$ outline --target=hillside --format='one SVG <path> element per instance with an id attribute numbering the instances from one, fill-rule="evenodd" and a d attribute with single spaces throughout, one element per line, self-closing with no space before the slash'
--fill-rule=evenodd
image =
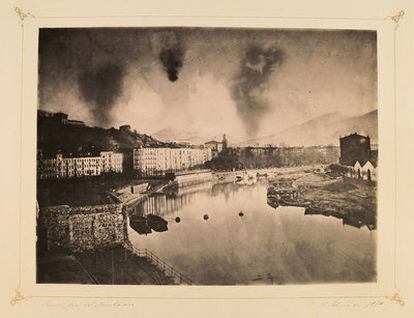
<path id="1" fill-rule="evenodd" d="M 137 133 L 127 130 L 121 130 L 113 128 L 107 129 L 96 127 L 57 124 L 43 121 L 39 121 L 38 124 L 37 144 L 38 148 L 42 150 L 44 154 L 54 154 L 58 151 L 65 153 L 74 153 L 82 151 L 92 151 L 111 150 L 126 151 L 141 146 L 159 146 L 165 144 L 147 135 Z"/>
<path id="2" fill-rule="evenodd" d="M 261 137 L 249 140 L 243 143 L 244 145 L 265 144 L 284 144 L 293 146 L 298 145 L 308 146 L 315 145 L 338 145 L 339 141 L 339 137 L 355 132 L 365 135 L 369 135 L 373 144 L 377 143 L 378 135 L 378 128 L 377 109 L 368 113 L 359 116 L 345 117 L 338 113 L 331 113 L 323 115 L 300 124 L 288 128 L 271 135 Z"/>

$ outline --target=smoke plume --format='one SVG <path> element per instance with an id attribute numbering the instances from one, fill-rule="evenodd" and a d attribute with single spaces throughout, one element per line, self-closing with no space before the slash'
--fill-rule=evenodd
<path id="1" fill-rule="evenodd" d="M 244 124 L 247 133 L 254 136 L 258 131 L 260 122 L 263 117 L 270 110 L 270 106 L 263 94 L 268 87 L 270 75 L 282 64 L 285 55 L 282 50 L 270 47 L 266 48 L 259 46 L 251 46 L 247 48 L 244 56 L 241 61 L 239 70 L 235 76 L 231 91 L 232 97 L 236 104 L 238 113 Z"/>
<path id="2" fill-rule="evenodd" d="M 183 66 L 183 62 L 185 50 L 182 44 L 179 40 L 174 32 L 170 31 L 154 33 L 151 38 L 150 41 L 151 48 L 153 52 L 159 59 L 168 78 L 171 82 L 175 82 L 178 78 L 178 74 Z"/>
<path id="3" fill-rule="evenodd" d="M 107 62 L 97 66 L 91 67 L 79 73 L 78 80 L 78 84 L 80 95 L 88 105 L 97 122 L 104 126 L 110 125 L 112 120 L 110 112 L 118 97 L 122 94 L 123 80 L 125 72 L 125 66 L 121 63 Z"/>

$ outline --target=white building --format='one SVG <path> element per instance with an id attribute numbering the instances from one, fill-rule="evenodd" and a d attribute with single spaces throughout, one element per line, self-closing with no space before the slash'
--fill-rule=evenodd
<path id="1" fill-rule="evenodd" d="M 102 172 L 109 172 L 122 173 L 123 169 L 123 154 L 121 153 L 115 153 L 111 151 L 102 151 L 104 152 L 100 152 L 100 155 L 102 163 Z"/>
<path id="2" fill-rule="evenodd" d="M 39 158 L 37 163 L 38 176 L 40 179 L 59 178 L 66 178 L 88 176 L 97 176 L 104 172 L 111 172 L 122 173 L 122 167 L 123 155 L 120 153 L 115 153 L 111 151 L 104 151 L 106 152 L 101 152 L 99 156 L 65 157 L 61 154 L 57 154 L 54 158 Z"/>
<path id="3" fill-rule="evenodd" d="M 365 180 L 372 181 L 376 181 L 377 179 L 377 169 L 375 163 L 369 160 L 362 164 L 358 161 L 356 161 L 356 162 L 350 171 L 350 175 L 352 178 Z"/>
<path id="4" fill-rule="evenodd" d="M 376 181 L 377 179 L 377 170 L 373 163 L 370 161 L 366 161 L 366 162 L 362 167 L 362 178 L 365 180 L 372 181 Z"/>
<path id="5" fill-rule="evenodd" d="M 361 179 L 362 175 L 362 167 L 359 161 L 355 161 L 357 162 L 355 163 L 353 168 L 355 177 L 359 179 Z"/>
<path id="6" fill-rule="evenodd" d="M 200 147 L 196 148 L 142 148 L 134 149 L 133 154 L 133 169 L 144 175 L 149 175 L 160 174 L 166 172 L 184 170 L 196 165 L 205 163 L 207 161 L 211 160 L 212 156 L 211 149 L 207 148 Z"/>

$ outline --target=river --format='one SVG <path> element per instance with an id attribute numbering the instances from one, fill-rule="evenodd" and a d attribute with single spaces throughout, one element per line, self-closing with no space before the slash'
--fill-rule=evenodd
<path id="1" fill-rule="evenodd" d="M 132 213 L 143 215 L 150 213 L 158 214 L 168 221 L 168 230 L 163 232 L 153 232 L 143 236 L 128 226 L 129 241 L 138 249 L 147 248 L 169 264 L 192 279 L 195 284 L 208 285 L 236 285 L 291 284 L 349 282 L 370 282 L 376 280 L 376 230 L 369 230 L 367 226 L 357 227 L 345 224 L 341 219 L 320 215 L 304 215 L 304 208 L 279 206 L 275 209 L 266 204 L 266 182 L 259 182 L 253 185 L 221 184 L 204 184 L 200 186 L 180 190 L 175 196 L 156 195 L 136 205 Z M 179 224 L 175 220 L 176 216 L 180 218 Z M 208 220 L 204 219 L 204 214 L 208 214 Z"/>

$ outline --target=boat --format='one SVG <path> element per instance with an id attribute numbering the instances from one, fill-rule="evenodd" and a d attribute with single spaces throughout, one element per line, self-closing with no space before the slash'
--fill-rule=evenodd
<path id="1" fill-rule="evenodd" d="M 157 215 L 153 214 L 148 214 L 147 217 L 148 224 L 152 230 L 156 231 L 157 232 L 163 232 L 168 230 L 168 221 Z"/>
<path id="2" fill-rule="evenodd" d="M 138 234 L 148 234 L 153 232 L 147 222 L 147 219 L 144 217 L 135 215 L 131 215 L 130 217 L 130 221 L 129 223 L 131 228 L 135 230 Z"/>
<path id="3" fill-rule="evenodd" d="M 151 223 L 157 223 L 165 225 L 169 224 L 168 223 L 168 221 L 157 215 L 153 214 L 148 214 L 147 217 L 148 222 Z"/>
<path id="4" fill-rule="evenodd" d="M 250 185 L 255 184 L 257 180 L 256 175 L 247 173 L 245 173 L 241 175 L 238 175 L 237 174 L 235 183 L 239 185 Z"/>

